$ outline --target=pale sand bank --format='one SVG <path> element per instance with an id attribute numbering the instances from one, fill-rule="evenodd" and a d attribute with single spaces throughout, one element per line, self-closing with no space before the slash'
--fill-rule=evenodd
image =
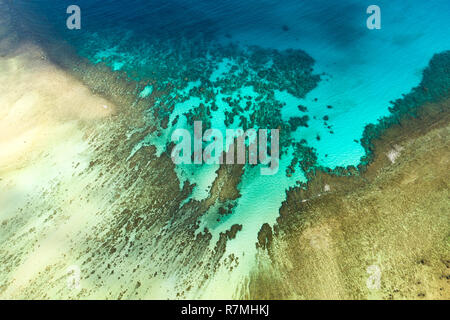
<path id="1" fill-rule="evenodd" d="M 45 270 L 49 263 L 54 263 L 67 253 L 71 234 L 77 234 L 101 202 L 94 204 L 85 203 L 77 206 L 61 206 L 63 199 L 56 198 L 53 203 L 43 203 L 37 198 L 41 195 L 64 186 L 71 189 L 66 193 L 67 201 L 83 193 L 84 188 L 74 176 L 89 165 L 90 157 L 88 144 L 85 138 L 87 128 L 114 114 L 115 106 L 101 97 L 93 95 L 87 87 L 47 61 L 43 52 L 35 45 L 24 43 L 7 55 L 0 58 L 0 151 L 0 219 L 3 223 L 2 242 L 13 246 L 2 246 L 2 260 L 8 258 L 8 254 L 20 254 L 22 259 L 21 266 L 14 270 L 2 270 L 2 284 L 6 280 L 9 284 L 6 290 L 1 293 L 1 297 L 14 297 L 20 294 L 21 288 Z M 52 225 L 48 224 L 40 225 L 44 220 L 40 213 L 58 210 L 59 222 Z M 9 223 L 17 222 L 17 228 L 4 228 Z M 29 230 L 38 230 L 39 235 L 34 235 Z"/>

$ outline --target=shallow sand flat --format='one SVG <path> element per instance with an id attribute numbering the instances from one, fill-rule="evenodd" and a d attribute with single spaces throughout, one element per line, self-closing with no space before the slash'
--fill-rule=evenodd
<path id="1" fill-rule="evenodd" d="M 74 176 L 81 170 L 89 165 L 90 158 L 88 146 L 83 128 L 114 113 L 114 105 L 91 93 L 88 88 L 47 61 L 43 52 L 37 47 L 31 44 L 23 43 L 12 52 L 0 58 L 0 148 L 0 218 L 2 222 L 2 243 L 13 245 L 9 247 L 2 246 L 2 284 L 5 280 L 10 284 L 2 293 L 2 297 L 15 297 L 20 291 L 22 286 L 45 270 L 49 263 L 54 263 L 64 255 L 69 245 L 69 234 L 78 232 L 89 218 L 89 213 L 94 212 L 101 203 L 81 206 L 64 206 L 61 198 L 52 199 L 53 203 L 45 203 L 41 195 L 50 193 L 64 185 L 71 188 L 66 196 L 69 200 L 85 190 Z M 10 257 L 7 252 L 20 255 L 22 262 L 16 270 L 8 270 L 4 260 Z M 58 212 L 57 224 L 44 224 L 44 215 Z"/>
<path id="2" fill-rule="evenodd" d="M 369 166 L 367 174 L 363 174 L 364 181 L 355 178 L 317 177 L 317 184 L 323 184 L 322 179 L 326 179 L 329 191 L 296 205 L 295 191 L 283 207 L 294 216 L 284 218 L 286 222 L 281 221 L 280 235 L 267 243 L 268 250 L 260 250 L 258 268 L 253 272 L 248 298 L 319 299 L 450 299 L 450 234 L 449 167 L 450 151 L 448 147 L 450 131 L 447 99 L 438 109 L 448 110 L 427 124 L 424 120 L 415 120 L 390 134 L 386 139 L 378 143 L 376 161 Z M 378 269 L 380 273 L 380 287 L 367 287 L 367 281 Z M 393 150 L 397 150 L 397 157 L 393 163 L 389 156 Z M 347 187 L 342 188 L 343 181 Z"/>
<path id="3" fill-rule="evenodd" d="M 109 104 L 105 99 L 92 95 L 89 89 L 45 60 L 45 55 L 37 46 L 22 44 L 12 56 L 3 57 L 0 61 L 0 102 L 2 106 L 0 113 L 1 128 L 0 126 L 2 148 L 0 161 L 3 167 L 6 163 L 20 166 L 22 161 L 46 147 L 63 142 L 70 134 L 71 126 L 76 132 L 78 121 L 95 119 L 106 117 L 114 112 L 114 105 Z"/>

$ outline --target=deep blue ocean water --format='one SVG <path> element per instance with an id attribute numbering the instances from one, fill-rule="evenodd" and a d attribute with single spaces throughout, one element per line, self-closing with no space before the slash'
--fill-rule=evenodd
<path id="1" fill-rule="evenodd" d="M 281 109 L 282 119 L 287 122 L 293 117 L 305 115 L 297 105 L 307 106 L 309 120 L 308 127 L 300 127 L 291 135 L 295 141 L 306 140 L 307 145 L 315 148 L 318 158 L 318 165 L 333 168 L 337 166 L 358 165 L 364 151 L 359 141 L 365 126 L 388 114 L 389 102 L 400 98 L 420 82 L 422 70 L 426 67 L 433 54 L 450 49 L 450 0 L 423 1 L 351 0 L 334 1 L 318 0 L 311 1 L 289 0 L 282 1 L 256 0 L 239 1 L 235 0 L 213 1 L 200 0 L 170 1 L 131 0 L 127 1 L 60 0 L 56 1 L 17 1 L 44 18 L 30 23 L 48 23 L 77 49 L 78 53 L 96 63 L 104 62 L 114 70 L 126 71 L 137 80 L 159 77 L 157 86 L 178 81 L 179 72 L 189 79 L 182 88 L 173 91 L 164 102 L 178 96 L 184 97 L 184 101 L 177 101 L 169 117 L 171 123 L 178 116 L 178 123 L 160 132 L 160 136 L 151 135 L 137 145 L 155 144 L 162 153 L 174 128 L 191 126 L 184 114 L 205 102 L 201 97 L 189 94 L 191 89 L 213 84 L 233 73 L 233 65 L 238 70 L 245 69 L 248 63 L 244 54 L 249 46 L 282 51 L 288 49 L 304 50 L 314 61 L 313 73 L 320 76 L 320 81 L 304 96 L 294 94 L 282 86 L 272 90 L 273 99 L 285 104 Z M 206 215 L 200 229 L 207 226 L 216 236 L 237 223 L 245 225 L 237 240 L 233 241 L 229 250 L 237 252 L 255 236 L 264 222 L 274 223 L 286 189 L 306 179 L 300 169 L 289 178 L 285 173 L 292 159 L 292 149 L 286 148 L 287 156 L 282 159 L 278 173 L 273 176 L 260 176 L 259 170 L 247 169 L 240 185 L 242 196 L 232 215 L 217 223 L 217 211 Z M 177 168 L 181 182 L 187 179 L 198 184 L 191 198 L 204 199 L 215 176 L 216 166 L 181 166 Z M 252 86 L 235 88 L 234 92 L 221 93 L 220 84 L 216 88 L 216 101 L 218 108 L 210 119 L 213 127 L 225 130 L 224 115 L 228 108 L 221 98 L 241 96 L 249 96 L 256 100 L 259 94 Z M 66 30 L 66 8 L 72 4 L 80 5 L 83 24 L 81 30 Z M 376 3 L 381 9 L 381 30 L 369 30 L 366 26 L 366 7 Z M 240 54 L 218 59 L 210 58 L 210 54 L 230 44 L 243 48 Z M 148 86 L 140 93 L 141 97 L 149 96 L 155 88 Z M 196 68 L 191 65 L 207 66 L 208 73 L 200 67 Z"/>

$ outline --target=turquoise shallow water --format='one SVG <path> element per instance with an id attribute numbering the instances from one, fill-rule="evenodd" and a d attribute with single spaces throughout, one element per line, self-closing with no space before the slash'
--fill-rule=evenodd
<path id="1" fill-rule="evenodd" d="M 209 122 L 210 127 L 221 129 L 241 127 L 243 121 L 250 122 L 255 109 L 245 110 L 247 100 L 259 109 L 261 101 L 268 102 L 269 117 L 255 126 L 269 125 L 279 116 L 284 124 L 294 117 L 309 116 L 308 127 L 301 126 L 289 135 L 294 142 L 305 140 L 305 145 L 315 148 L 319 165 L 332 168 L 337 166 L 358 165 L 365 151 L 359 142 L 365 126 L 389 114 L 390 101 L 397 100 L 419 83 L 423 71 L 433 54 L 450 49 L 450 4 L 449 0 L 423 1 L 376 1 L 381 9 L 381 30 L 367 30 L 366 25 L 368 1 L 282 1 L 223 1 L 219 4 L 208 1 L 133 1 L 125 8 L 122 2 L 79 1 L 83 14 L 83 29 L 74 32 L 63 29 L 65 16 L 57 14 L 69 3 L 63 0 L 56 5 L 34 8 L 50 17 L 54 17 L 60 34 L 76 48 L 79 54 L 90 59 L 92 63 L 105 63 L 114 71 L 125 71 L 134 80 L 153 80 L 152 84 L 144 87 L 138 96 L 144 99 L 171 83 L 175 84 L 175 89 L 157 100 L 149 109 L 160 108 L 166 111 L 160 118 L 168 117 L 168 127 L 160 129 L 137 144 L 135 150 L 144 145 L 156 145 L 159 153 L 164 152 L 175 128 L 192 128 L 191 113 Z M 258 167 L 247 167 L 239 187 L 241 194 L 231 214 L 217 222 L 217 207 L 213 208 L 200 222 L 199 232 L 207 226 L 215 239 L 234 224 L 243 224 L 243 229 L 226 250 L 237 253 L 254 249 L 254 240 L 263 223 L 274 224 L 287 189 L 307 180 L 300 169 L 288 177 L 285 173 L 293 158 L 294 145 L 285 145 L 278 173 L 272 176 L 260 176 Z M 176 168 L 181 184 L 186 180 L 198 184 L 189 199 L 205 199 L 216 174 L 217 166 L 182 165 Z M 286 55 L 279 59 L 270 50 L 281 52 L 288 49 L 303 50 L 307 55 L 288 60 Z M 227 116 L 237 105 L 241 108 L 230 123 Z M 202 88 L 210 88 L 213 96 L 208 98 L 198 91 Z M 232 107 L 226 99 L 234 101 L 247 96 Z M 262 69 L 267 73 L 273 72 L 272 78 L 261 76 Z M 267 84 L 263 89 L 256 88 L 259 82 Z M 204 115 L 206 108 L 210 108 L 211 115 Z M 300 111 L 298 105 L 306 107 L 307 111 Z M 291 75 L 296 81 L 286 81 Z M 320 76 L 316 84 L 314 76 Z M 255 51 L 248 46 L 257 46 Z"/>

